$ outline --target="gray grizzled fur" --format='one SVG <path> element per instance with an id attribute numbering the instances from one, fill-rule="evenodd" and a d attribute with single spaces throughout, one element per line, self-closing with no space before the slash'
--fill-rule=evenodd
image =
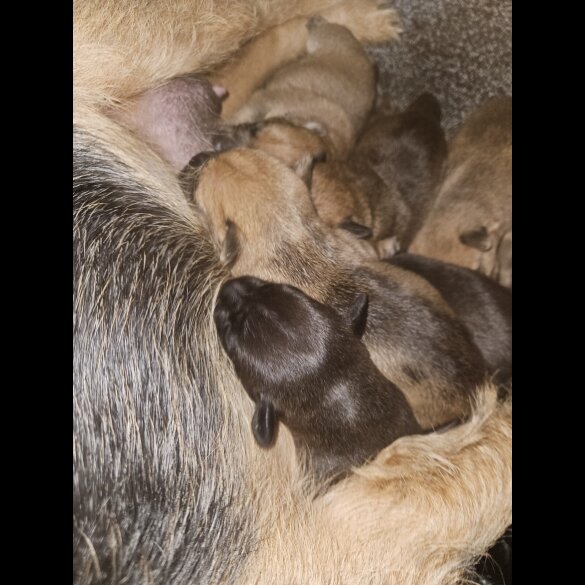
<path id="1" fill-rule="evenodd" d="M 249 548 L 249 533 L 234 503 L 246 498 L 237 482 L 222 482 L 222 458 L 217 456 L 218 436 L 228 414 L 215 393 L 218 383 L 212 364 L 217 362 L 217 344 L 206 343 L 205 314 L 211 315 L 213 285 L 220 277 L 207 239 L 144 185 L 133 181 L 131 171 L 91 137 L 74 131 L 73 239 L 74 347 L 74 582 L 87 584 L 204 583 L 210 580 L 233 579 Z M 235 477 L 246 475 L 235 456 L 231 456 L 228 467 Z M 149 559 L 143 571 L 137 570 L 138 559 Z M 95 550 L 99 556 L 99 572 L 93 564 Z"/>
<path id="2" fill-rule="evenodd" d="M 400 42 L 370 48 L 369 52 L 379 66 L 379 90 L 403 108 L 417 96 L 428 91 L 438 97 L 443 113 L 443 125 L 449 138 L 467 115 L 489 97 L 512 94 L 512 0 L 394 0 L 393 4 L 401 18 L 403 31 Z"/>

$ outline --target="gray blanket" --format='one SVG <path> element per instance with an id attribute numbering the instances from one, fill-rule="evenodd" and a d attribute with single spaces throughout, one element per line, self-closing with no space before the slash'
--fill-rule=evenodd
<path id="1" fill-rule="evenodd" d="M 449 136 L 466 115 L 478 105 L 490 97 L 500 95 L 512 95 L 511 63 L 512 51 L 511 32 L 512 0 L 394 0 L 393 4 L 401 16 L 404 31 L 399 42 L 368 49 L 378 64 L 380 73 L 379 88 L 381 93 L 390 95 L 400 106 L 405 106 L 412 99 L 424 91 L 429 91 L 439 97 L 443 110 L 443 125 Z"/>

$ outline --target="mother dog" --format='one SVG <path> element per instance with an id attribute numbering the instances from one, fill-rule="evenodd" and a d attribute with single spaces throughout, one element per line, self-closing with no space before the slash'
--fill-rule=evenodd
<path id="1" fill-rule="evenodd" d="M 485 387 L 468 422 L 444 433 L 402 438 L 347 478 L 318 497 L 295 462 L 292 438 L 284 431 L 276 447 L 267 453 L 256 448 L 248 428 L 253 406 L 221 352 L 211 317 L 218 289 L 228 275 L 222 268 L 205 224 L 186 204 L 172 167 L 108 113 L 133 97 L 187 72 L 203 72 L 221 62 L 251 36 L 279 23 L 319 12 L 372 34 L 360 40 L 382 41 L 396 33 L 395 16 L 387 7 L 365 0 L 351 2 L 268 0 L 146 2 L 76 0 L 74 7 L 74 443 L 74 579 L 76 583 L 182 584 L 191 583 L 293 584 L 374 583 L 413 585 L 456 582 L 511 522 L 511 405 L 496 403 L 494 390 Z"/>

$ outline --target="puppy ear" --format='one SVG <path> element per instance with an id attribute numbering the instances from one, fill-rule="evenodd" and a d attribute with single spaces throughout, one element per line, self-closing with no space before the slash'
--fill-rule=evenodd
<path id="1" fill-rule="evenodd" d="M 295 163 L 292 167 L 294 171 L 303 181 L 307 187 L 310 192 L 312 185 L 312 179 L 314 167 L 318 159 L 310 154 L 306 154 Z"/>
<path id="2" fill-rule="evenodd" d="M 227 268 L 231 267 L 237 258 L 239 251 L 238 228 L 231 220 L 227 220 L 226 225 L 227 229 L 220 256 L 221 261 Z"/>
<path id="3" fill-rule="evenodd" d="M 349 218 L 347 218 L 338 225 L 339 228 L 346 230 L 355 235 L 359 239 L 371 239 L 373 235 L 372 229 L 366 226 L 359 224 L 355 222 Z"/>
<path id="4" fill-rule="evenodd" d="M 459 240 L 463 244 L 483 252 L 489 251 L 492 247 L 493 243 L 486 227 L 483 226 L 462 232 L 459 236 Z"/>
<path id="5" fill-rule="evenodd" d="M 261 401 L 256 404 L 255 411 L 252 420 L 252 429 L 254 437 L 259 446 L 263 448 L 270 448 L 274 443 L 278 429 L 278 420 L 273 405 L 269 402 L 265 401 Z"/>
<path id="6" fill-rule="evenodd" d="M 365 331 L 367 322 L 369 300 L 367 293 L 359 293 L 346 311 L 346 318 L 354 334 L 361 339 Z"/>
<path id="7" fill-rule="evenodd" d="M 179 172 L 179 183 L 187 199 L 192 200 L 198 184 L 199 174 L 204 165 L 211 159 L 215 157 L 218 153 L 214 151 L 204 151 L 193 156 L 187 165 Z"/>

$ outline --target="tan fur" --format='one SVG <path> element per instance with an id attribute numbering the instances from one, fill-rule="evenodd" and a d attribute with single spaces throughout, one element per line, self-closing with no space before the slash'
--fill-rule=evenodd
<path id="1" fill-rule="evenodd" d="M 300 125 L 317 124 L 325 130 L 324 140 L 329 155 L 335 158 L 346 158 L 373 105 L 375 97 L 375 68 L 364 49 L 347 28 L 323 20 L 317 22 L 309 21 L 309 33 L 307 41 L 307 56 L 278 70 L 268 81 L 265 86 L 257 90 L 244 105 L 228 119 L 233 124 L 254 122 L 273 117 L 284 117 Z"/>
<path id="2" fill-rule="evenodd" d="M 334 304 L 340 301 L 339 291 L 358 289 L 368 291 L 368 279 L 359 272 L 360 268 L 369 268 L 371 278 L 388 279 L 409 295 L 429 303 L 438 314 L 454 315 L 439 293 L 425 280 L 414 273 L 385 263 L 366 261 L 360 250 L 356 250 L 356 238 L 343 230 L 330 228 L 320 220 L 304 183 L 297 175 L 275 158 L 257 150 L 247 149 L 233 149 L 209 161 L 200 172 L 195 197 L 196 206 L 208 219 L 220 255 L 226 243 L 229 225 L 233 223 L 238 243 L 237 257 L 230 267 L 234 276 L 251 275 L 268 281 L 289 283 L 302 289 L 305 293 L 323 303 Z M 364 340 L 377 367 L 404 392 L 420 424 L 426 429 L 470 412 L 467 396 L 456 391 L 423 358 L 416 364 L 421 377 L 408 375 L 409 350 L 390 342 L 382 330 L 375 333 L 366 332 Z M 469 348 L 461 347 L 456 351 L 467 352 Z"/>
<path id="3" fill-rule="evenodd" d="M 268 537 L 258 551 L 243 582 L 250 585 L 264 583 L 290 585 L 298 583 L 392 585 L 453 585 L 465 577 L 465 566 L 477 555 L 486 550 L 511 522 L 511 404 L 497 404 L 494 389 L 487 387 L 480 393 L 473 417 L 468 423 L 445 433 L 401 438 L 383 451 L 369 464 L 357 470 L 355 475 L 335 486 L 324 496 L 317 498 L 309 509 L 298 498 L 282 499 L 281 511 L 276 524 L 270 510 L 266 510 L 265 524 L 271 527 Z"/>
<path id="4" fill-rule="evenodd" d="M 498 280 L 506 286 L 511 286 L 512 192 L 512 98 L 497 98 L 487 102 L 468 118 L 450 144 L 446 175 L 432 211 L 410 247 L 411 252 L 426 255 L 478 270 Z M 460 242 L 460 236 L 468 231 L 485 227 L 487 234 L 486 249 L 480 250 Z"/>
<path id="5" fill-rule="evenodd" d="M 307 18 L 297 18 L 272 28 L 251 41 L 238 52 L 236 57 L 212 76 L 213 83 L 227 87 L 229 94 L 223 104 L 223 115 L 229 119 L 250 97 L 254 90 L 262 86 L 268 78 L 280 68 L 304 54 L 308 38 Z M 378 43 L 397 39 L 401 31 L 398 17 L 393 9 L 376 0 L 355 0 L 351 2 L 340 3 L 322 11 L 322 15 L 327 21 L 347 27 L 361 43 Z"/>
<path id="6" fill-rule="evenodd" d="M 398 249 L 398 239 L 393 235 L 404 230 L 410 214 L 409 209 L 399 196 L 393 197 L 384 197 L 387 188 L 373 171 L 358 162 L 350 166 L 344 161 L 332 161 L 315 163 L 312 177 L 311 198 L 321 219 L 332 228 L 337 228 L 345 219 L 350 219 L 361 225 L 372 228 L 372 239 L 357 241 L 358 250 L 363 252 L 364 259 L 384 259 L 393 255 Z M 288 167 L 293 168 L 306 156 L 317 156 L 323 153 L 325 148 L 323 141 L 315 132 L 282 119 L 270 119 L 250 139 L 247 145 L 272 155 L 285 163 Z"/>
<path id="7" fill-rule="evenodd" d="M 304 127 L 296 125 L 284 119 L 273 118 L 267 121 L 266 125 L 262 125 L 249 141 L 247 146 L 261 150 L 279 159 L 292 169 L 305 155 L 317 156 L 325 153 L 325 145 L 322 139 L 314 132 Z"/>
<path id="8" fill-rule="evenodd" d="M 234 512 L 256 521 L 256 542 L 238 584 L 312 584 L 449 585 L 458 581 L 475 558 L 484 552 L 511 522 L 511 431 L 510 408 L 495 404 L 493 389 L 487 391 L 470 423 L 446 433 L 400 440 L 327 494 L 315 499 L 307 487 L 296 463 L 291 435 L 284 428 L 276 447 L 268 452 L 255 448 L 249 428 L 252 407 L 223 355 L 219 354 L 214 362 L 207 365 L 219 381 L 213 398 L 226 403 L 230 413 L 218 435 L 218 457 L 225 456 L 219 447 L 229 445 L 229 457 L 246 462 L 247 474 L 239 478 L 250 492 L 247 502 L 234 502 Z M 310 14 L 334 2 L 316 1 L 178 1 L 172 4 L 142 1 L 127 3 L 111 0 L 76 0 L 74 7 L 74 123 L 127 164 L 127 172 L 147 186 L 201 238 L 201 247 L 208 246 L 202 216 L 189 210 L 173 172 L 151 149 L 99 112 L 105 106 L 155 86 L 172 77 L 191 71 L 202 71 L 222 61 L 244 41 L 269 26 L 298 14 Z M 219 348 L 210 314 L 200 314 L 202 335 L 196 342 Z M 209 286 L 220 287 L 219 276 L 228 277 L 218 264 L 209 269 Z M 111 547 L 123 547 L 122 533 L 112 534 Z M 143 559 L 144 583 L 150 580 L 149 558 Z M 177 392 L 188 391 L 193 380 L 185 379 Z M 96 558 L 87 573 L 100 573 Z"/>

